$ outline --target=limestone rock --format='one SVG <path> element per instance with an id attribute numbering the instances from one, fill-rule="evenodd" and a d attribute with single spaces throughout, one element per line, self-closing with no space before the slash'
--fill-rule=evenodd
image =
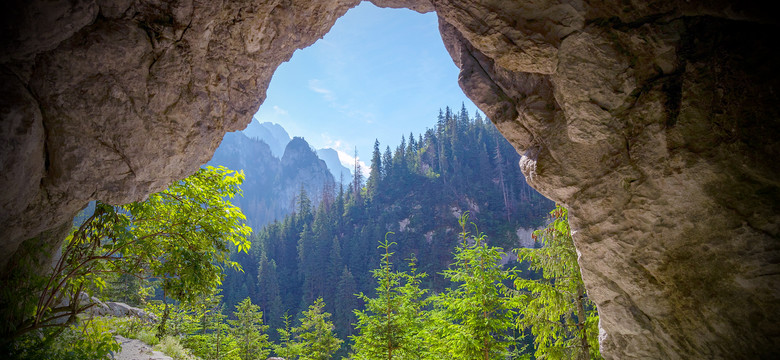
<path id="1" fill-rule="evenodd" d="M 425 13 L 434 11 L 433 5 L 430 1 L 426 0 L 370 0 L 373 4 L 380 7 L 393 8 L 407 8 L 421 13 Z"/>
<path id="2" fill-rule="evenodd" d="M 436 12 L 445 46 L 460 69 L 459 85 L 524 156 L 520 164 L 530 184 L 549 197 L 568 205 L 585 284 L 601 315 L 601 347 L 606 358 L 771 358 L 780 346 L 780 247 L 780 229 L 779 106 L 776 45 L 777 22 L 763 2 L 733 4 L 729 1 L 503 0 L 372 0 L 376 5 Z M 138 200 L 191 173 L 208 160 L 225 132 L 244 128 L 263 99 L 273 71 L 296 50 L 316 42 L 357 0 L 265 1 L 43 0 L 5 2 L 0 45 L 0 140 L 0 211 L 0 276 L 21 257 L 32 256 L 24 250 L 45 241 L 53 249 L 72 215 L 91 199 L 120 203 Z"/>

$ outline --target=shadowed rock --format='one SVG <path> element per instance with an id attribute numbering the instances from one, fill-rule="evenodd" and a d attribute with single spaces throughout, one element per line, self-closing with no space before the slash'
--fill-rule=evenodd
<path id="1" fill-rule="evenodd" d="M 774 45 L 778 27 L 765 8 L 722 1 L 372 0 L 376 5 L 437 12 L 443 41 L 461 71 L 459 84 L 524 157 L 520 164 L 530 184 L 547 196 L 568 206 L 585 283 L 601 314 L 602 350 L 606 358 L 769 358 L 780 345 L 780 284 L 780 210 L 778 75 L 774 67 L 780 59 Z M 358 0 L 264 1 L 32 1 L 4 3 L 0 64 L 0 189 L 1 267 L 6 275 L 28 251 L 20 251 L 23 241 L 44 242 L 56 249 L 57 233 L 86 202 L 97 199 L 115 204 L 139 200 L 190 174 L 209 159 L 226 131 L 242 129 L 262 102 L 273 71 L 296 50 L 317 41 Z"/>

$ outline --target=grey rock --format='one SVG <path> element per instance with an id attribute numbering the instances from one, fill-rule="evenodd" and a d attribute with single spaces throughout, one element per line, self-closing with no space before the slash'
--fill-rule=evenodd
<path id="1" fill-rule="evenodd" d="M 459 85 L 524 156 L 520 164 L 530 185 L 568 207 L 585 284 L 601 315 L 601 349 L 606 358 L 770 358 L 780 346 L 780 249 L 780 169 L 778 76 L 774 64 L 780 63 L 774 43 L 778 28 L 773 12 L 759 1 L 736 6 L 727 1 L 578 1 L 440 0 L 434 1 L 374 0 L 380 6 L 410 6 L 419 11 L 436 10 L 444 43 L 460 70 Z M 0 276 L 20 258 L 33 256 L 20 244 L 57 243 L 53 235 L 88 201 L 98 199 L 116 204 L 138 200 L 193 172 L 211 156 L 225 132 L 243 129 L 262 100 L 274 69 L 298 50 L 318 40 L 358 0 L 197 2 L 183 1 L 11 1 L 6 7 L 0 55 L 1 172 L 0 219 Z"/>

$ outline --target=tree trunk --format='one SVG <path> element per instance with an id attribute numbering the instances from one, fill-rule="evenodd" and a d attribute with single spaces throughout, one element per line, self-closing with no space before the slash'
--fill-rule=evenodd
<path id="1" fill-rule="evenodd" d="M 587 318 L 584 305 L 585 301 L 585 291 L 583 285 L 579 283 L 577 290 L 577 312 L 578 322 L 577 327 L 579 331 L 580 335 L 580 343 L 581 351 L 577 359 L 584 360 L 590 359 L 589 352 L 590 351 L 586 332 L 585 325 Z"/>

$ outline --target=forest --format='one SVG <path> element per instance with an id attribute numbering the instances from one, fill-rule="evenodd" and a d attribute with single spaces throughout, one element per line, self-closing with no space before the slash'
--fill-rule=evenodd
<path id="1" fill-rule="evenodd" d="M 48 300 L 24 308 L 16 318 L 25 319 L 24 311 L 35 313 L 33 322 L 18 321 L 32 330 L 26 335 L 13 332 L 15 341 L 2 345 L 18 358 L 33 358 L 43 349 L 62 358 L 100 357 L 118 350 L 106 333 L 141 338 L 178 358 L 227 359 L 264 359 L 272 354 L 286 359 L 419 359 L 598 358 L 597 315 L 582 285 L 565 209 L 550 202 L 528 186 L 518 167 L 519 156 L 488 119 L 469 115 L 464 106 L 457 113 L 446 107 L 424 134 L 404 136 L 394 149 L 375 142 L 368 179 L 356 165 L 353 178 L 324 186 L 319 194 L 309 194 L 302 185 L 296 199 L 294 212 L 250 233 L 243 213 L 229 201 L 239 195 L 244 173 L 209 167 L 145 202 L 116 207 L 98 203 L 95 213 L 71 233 L 64 246 L 66 257 L 61 273 L 39 283 L 62 282 L 62 287 L 49 290 Z M 105 300 L 120 301 L 143 308 L 155 320 L 85 316 L 77 301 L 83 292 Z M 534 229 L 535 247 L 523 249 L 518 241 L 518 229 Z M 56 340 L 80 338 L 86 350 L 58 349 Z M 44 318 L 68 315 L 67 326 L 48 326 Z M 57 315 L 54 298 L 71 298 L 71 305 Z"/>
<path id="2" fill-rule="evenodd" d="M 449 284 L 441 273 L 451 264 L 457 241 L 459 215 L 468 210 L 472 221 L 490 237 L 491 244 L 509 250 L 517 247 L 517 229 L 534 228 L 544 224 L 546 215 L 554 205 L 527 185 L 518 165 L 520 155 L 500 134 L 493 124 L 477 115 L 471 118 L 463 105 L 459 113 L 453 113 L 448 106 L 440 113 L 433 128 L 416 137 L 412 134 L 403 137 L 394 149 L 375 142 L 368 179 L 362 179 L 360 169 L 355 169 L 353 178 L 341 182 L 337 189 L 325 187 L 320 194 L 307 194 L 303 187 L 298 194 L 294 213 L 255 231 L 250 239 L 253 245 L 248 254 L 236 254 L 232 259 L 242 265 L 244 272 L 227 271 L 222 293 L 227 307 L 231 308 L 248 296 L 263 309 L 272 329 L 278 328 L 283 312 L 299 313 L 319 297 L 323 297 L 328 311 L 334 313 L 337 307 L 344 310 L 333 318 L 344 341 L 350 333 L 350 313 L 360 305 L 352 294 L 360 292 L 371 293 L 374 286 L 371 271 L 379 266 L 378 243 L 388 231 L 393 231 L 392 241 L 398 244 L 394 250 L 402 260 L 415 255 L 420 271 L 430 275 L 423 280 L 423 285 L 439 292 Z M 354 290 L 338 289 L 338 283 L 354 284 Z M 311 196 L 321 199 L 316 209 L 312 204 Z"/>

